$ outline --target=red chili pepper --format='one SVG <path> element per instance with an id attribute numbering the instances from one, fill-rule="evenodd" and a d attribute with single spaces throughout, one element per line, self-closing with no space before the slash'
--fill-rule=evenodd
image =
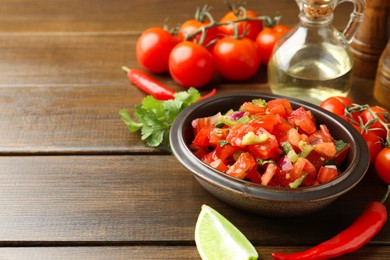
<path id="1" fill-rule="evenodd" d="M 319 260 L 332 258 L 340 256 L 346 253 L 352 252 L 358 249 L 368 242 L 373 236 L 377 234 L 384 224 L 386 223 L 388 215 L 385 206 L 379 202 L 371 202 L 366 208 L 362 215 L 349 227 L 329 240 L 326 241 L 312 248 L 305 251 L 291 254 L 273 253 L 272 255 L 274 259 L 283 260 L 314 259 Z"/>
<path id="2" fill-rule="evenodd" d="M 202 96 L 197 100 L 199 101 L 204 99 L 215 95 L 216 94 L 216 90 L 214 87 L 209 93 L 203 96 Z"/>
<path id="3" fill-rule="evenodd" d="M 150 95 L 159 100 L 165 100 L 174 99 L 174 96 L 175 92 L 171 89 L 156 80 L 146 73 L 140 70 L 130 69 L 126 67 L 122 67 L 123 70 L 127 72 L 127 75 L 130 82 L 146 93 Z"/>

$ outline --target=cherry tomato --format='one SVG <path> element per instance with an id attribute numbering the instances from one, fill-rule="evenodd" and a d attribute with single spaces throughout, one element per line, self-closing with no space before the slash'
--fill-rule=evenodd
<path id="1" fill-rule="evenodd" d="M 378 154 L 375 160 L 375 168 L 379 176 L 383 181 L 389 185 L 390 185 L 390 148 L 388 147 L 384 148 L 378 153 Z"/>
<path id="2" fill-rule="evenodd" d="M 136 45 L 136 57 L 141 66 L 153 73 L 160 73 L 168 71 L 168 61 L 169 55 L 174 46 L 178 43 L 178 39 L 164 29 L 160 27 L 153 27 L 144 31 L 138 39 Z"/>
<path id="3" fill-rule="evenodd" d="M 387 122 L 388 123 L 389 112 L 387 109 L 377 106 L 371 106 L 370 108 L 373 112 L 377 114 L 377 115 L 383 122 Z M 374 132 L 379 136 L 385 139 L 387 132 L 385 128 L 380 122 L 377 121 L 371 125 L 369 129 Z M 363 110 L 365 111 L 361 112 L 360 116 L 362 120 L 363 124 L 367 124 L 369 121 L 374 120 L 374 117 L 369 110 Z"/>
<path id="4" fill-rule="evenodd" d="M 360 126 L 354 124 L 353 126 L 360 132 L 367 144 L 369 149 L 370 155 L 370 163 L 374 163 L 375 159 L 382 148 L 382 144 L 379 137 L 374 132 L 370 131 L 366 131 L 362 130 Z"/>
<path id="5" fill-rule="evenodd" d="M 245 13 L 241 10 L 235 10 L 227 12 L 225 15 L 220 21 L 222 23 L 227 23 L 229 24 L 219 26 L 218 28 L 220 34 L 234 36 L 235 34 L 235 26 L 237 26 L 238 34 L 241 35 L 245 34 L 244 36 L 253 40 L 255 40 L 260 31 L 263 29 L 263 23 L 260 21 L 246 21 L 238 22 L 234 24 L 229 22 L 235 21 L 245 17 Z M 251 10 L 246 10 L 246 16 L 249 18 L 254 18 L 259 17 L 257 13 Z"/>
<path id="6" fill-rule="evenodd" d="M 268 64 L 270 58 L 274 47 L 276 43 L 286 32 L 290 30 L 290 27 L 283 25 L 279 24 L 272 28 L 264 28 L 258 35 L 256 39 L 256 41 L 258 45 L 258 50 L 261 58 L 261 62 L 264 64 Z"/>
<path id="7" fill-rule="evenodd" d="M 206 85 L 212 78 L 216 70 L 216 67 L 213 56 L 205 47 L 190 41 L 185 41 L 176 45 L 172 50 L 169 57 L 169 71 L 173 79 L 178 83 L 185 87 L 193 87 L 197 88 Z"/>
<path id="8" fill-rule="evenodd" d="M 202 32 L 196 34 L 195 37 L 189 38 L 191 39 L 186 39 L 186 36 L 191 34 L 202 27 L 207 26 L 210 22 L 208 21 L 202 22 L 195 19 L 189 19 L 182 24 L 179 29 L 178 35 L 179 41 L 183 41 L 187 40 L 197 42 L 195 43 L 200 43 L 202 36 Z M 207 46 L 211 45 L 214 40 L 218 39 L 218 29 L 217 27 L 213 27 L 206 30 L 206 35 L 203 43 L 201 43 L 202 45 Z"/>
<path id="9" fill-rule="evenodd" d="M 330 97 L 323 101 L 320 105 L 320 107 L 333 113 L 339 116 L 344 119 L 348 122 L 349 122 L 353 121 L 348 117 L 350 116 L 345 116 L 345 108 L 349 106 L 353 103 L 349 98 L 340 96 L 332 96 L 334 97 Z M 352 115 L 353 120 L 356 124 L 357 123 L 359 122 L 358 117 L 359 113 L 355 111 Z"/>
<path id="10" fill-rule="evenodd" d="M 248 79 L 254 75 L 258 69 L 260 62 L 259 56 L 257 52 L 257 47 L 255 42 L 247 38 L 237 39 L 230 37 L 224 37 L 216 43 L 214 47 L 213 52 L 217 65 L 217 69 L 221 76 L 226 79 L 235 81 L 239 81 Z"/>

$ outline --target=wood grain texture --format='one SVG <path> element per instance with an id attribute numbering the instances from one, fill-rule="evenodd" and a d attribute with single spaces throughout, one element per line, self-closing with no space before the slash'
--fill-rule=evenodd
<path id="1" fill-rule="evenodd" d="M 0 245 L 60 245 L 66 243 L 77 246 L 80 242 L 95 245 L 122 243 L 145 243 L 158 244 L 163 243 L 184 244 L 193 243 L 195 223 L 202 204 L 207 204 L 216 209 L 230 220 L 256 245 L 312 245 L 331 237 L 348 226 L 358 216 L 369 201 L 378 200 L 387 188 L 372 174 L 367 175 L 360 185 L 325 209 L 307 216 L 288 218 L 263 217 L 240 211 L 218 200 L 203 189 L 186 169 L 172 156 L 48 156 L 0 157 L 0 208 L 5 209 L 0 212 Z M 390 237 L 390 226 L 386 225 L 383 229 L 373 240 L 376 244 L 388 245 Z M 305 235 L 298 235 L 303 229 Z"/>
<path id="2" fill-rule="evenodd" d="M 302 250 L 331 237 L 348 226 L 360 214 L 367 203 L 380 198 L 386 188 L 377 178 L 372 168 L 358 186 L 325 209 L 307 216 L 284 219 L 258 216 L 238 210 L 220 201 L 204 190 L 184 167 L 165 149 L 153 149 L 146 147 L 137 134 L 130 134 L 118 116 L 119 108 L 126 107 L 132 112 L 145 95 L 129 83 L 121 67 L 141 68 L 135 59 L 135 44 L 142 31 L 153 26 L 161 26 L 168 17 L 167 25 L 175 26 L 192 17 L 196 8 L 203 5 L 205 1 L 151 0 L 49 0 L 0 0 L 0 208 L 0 259 L 199 259 L 194 242 L 194 228 L 202 204 L 208 204 L 228 218 L 253 242 L 260 254 L 260 259 L 270 259 L 270 253 L 276 250 L 288 252 Z M 252 79 L 238 83 L 225 81 L 216 76 L 211 83 L 199 90 L 204 93 L 215 87 L 220 93 L 240 90 L 270 93 L 264 65 Z M 294 0 L 257 0 L 248 2 L 248 7 L 266 15 L 282 14 L 282 23 L 293 25 L 298 21 L 298 9 Z M 340 259 L 383 259 L 389 254 L 390 226 L 388 222 L 383 229 L 367 246 Z M 355 78 L 350 96 L 355 102 L 376 104 L 372 95 L 373 81 Z M 341 30 L 348 20 L 352 5 L 346 3 L 336 9 L 334 25 Z M 206 3 L 212 5 L 214 17 L 219 20 L 227 10 L 223 1 L 211 0 Z M 176 91 L 183 90 L 167 74 L 153 76 Z"/>
<path id="3" fill-rule="evenodd" d="M 0 147 L 0 154 L 113 154 L 136 153 L 168 153 L 167 148 L 153 149 L 146 146 L 140 139 L 139 133 L 130 133 L 119 117 L 118 110 L 124 107 L 128 109 L 130 113 L 134 113 L 134 106 L 140 104 L 144 94 L 125 80 L 124 85 L 118 86 L 60 86 L 42 87 L 38 86 L 24 87 L 0 87 L 0 134 L 1 138 Z M 355 102 L 375 104 L 371 88 L 366 85 L 374 83 L 363 80 L 356 80 L 350 95 Z M 219 93 L 239 90 L 269 93 L 269 87 L 262 83 L 247 82 L 238 84 L 219 83 L 218 88 Z"/>
<path id="4" fill-rule="evenodd" d="M 87 260 L 99 260 L 114 259 L 118 260 L 139 259 L 143 259 L 147 260 L 152 259 L 175 259 L 179 260 L 200 259 L 200 258 L 195 246 L 166 246 L 162 247 L 150 246 L 113 246 L 109 247 L 54 247 L 56 248 L 44 247 L 28 248 L 24 247 L 20 248 L 0 248 L 0 257 L 9 260 L 25 260 L 23 259 L 36 260 L 46 259 L 55 260 L 59 259 L 76 260 L 82 259 Z M 386 259 L 390 253 L 390 248 L 372 246 L 368 248 L 363 248 L 357 251 L 338 258 L 340 260 L 349 260 L 362 259 L 381 260 Z M 255 248 L 259 254 L 259 259 L 272 259 L 271 254 L 276 250 L 281 250 L 285 252 L 292 252 L 307 249 L 304 247 L 285 247 L 259 246 Z"/>
<path id="5" fill-rule="evenodd" d="M 134 34 L 138 34 L 146 28 L 154 26 L 162 26 L 166 20 L 169 25 L 174 26 L 188 19 L 193 18 L 197 7 L 201 7 L 205 4 L 213 6 L 212 13 L 218 21 L 228 9 L 224 1 L 215 0 L 203 1 L 197 0 L 193 1 L 159 0 L 133 1 L 121 0 L 106 1 L 104 0 L 97 0 L 92 2 L 88 0 L 56 0 L 52 1 L 46 0 L 37 1 L 33 4 L 27 0 L 16 0 L 14 1 L 2 1 L 0 4 L 0 10 L 2 14 L 0 17 L 0 31 L 7 32 L 115 32 L 129 32 Z M 286 0 L 278 1 L 270 5 L 267 0 L 259 0 L 255 1 L 248 1 L 247 7 L 255 10 L 262 14 L 273 16 L 278 12 L 284 16 L 283 21 L 288 24 L 295 24 L 298 20 L 298 8 L 295 2 Z"/>
<path id="6" fill-rule="evenodd" d="M 172 27 L 194 17 L 196 9 L 206 4 L 212 7 L 212 12 L 214 19 L 219 20 L 229 10 L 224 1 L 216 0 L 203 1 L 197 0 L 188 1 L 166 0 L 152 0 L 138 1 L 116 0 L 111 1 L 97 0 L 92 3 L 88 0 L 47 0 L 35 1 L 33 5 L 29 0 L 9 0 L 0 2 L 0 32 L 88 32 L 119 33 L 126 32 L 137 34 L 149 27 L 156 26 L 162 26 L 165 22 Z M 254 10 L 260 14 L 270 16 L 281 15 L 283 23 L 290 25 L 294 25 L 299 21 L 298 16 L 299 10 L 295 1 L 285 0 L 274 1 L 271 5 L 268 0 L 258 0 L 254 1 L 247 1 L 247 8 Z M 341 30 L 346 24 L 353 5 L 346 3 L 336 7 L 334 25 Z"/>
<path id="7" fill-rule="evenodd" d="M 42 35 L 5 37 L 0 35 L 0 59 L 0 116 L 2 124 L 0 124 L 0 135 L 3 139 L 0 143 L 0 154 L 75 153 L 93 154 L 112 153 L 136 153 L 149 152 L 158 153 L 162 151 L 146 147 L 140 139 L 138 133 L 130 134 L 119 118 L 118 112 L 121 107 L 128 108 L 130 112 L 134 111 L 134 106 L 139 105 L 145 94 L 128 82 L 126 75 L 120 68 L 123 64 L 135 68 L 140 68 L 130 50 L 135 50 L 135 37 L 122 35 L 110 36 L 95 35 L 79 36 Z M 269 93 L 270 90 L 266 82 L 266 69 L 263 65 L 253 78 L 244 82 L 237 83 L 225 81 L 216 76 L 211 83 L 199 90 L 205 94 L 214 86 L 220 93 L 239 90 Z M 353 101 L 375 104 L 376 102 L 372 95 L 373 81 L 355 78 L 350 95 Z M 184 90 L 167 75 L 154 75 L 158 80 L 178 91 Z"/>

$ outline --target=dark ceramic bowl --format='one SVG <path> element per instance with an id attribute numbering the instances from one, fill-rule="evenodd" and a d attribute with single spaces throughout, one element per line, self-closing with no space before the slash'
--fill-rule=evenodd
<path id="1" fill-rule="evenodd" d="M 295 216 L 310 213 L 326 206 L 353 188 L 363 177 L 369 167 L 369 153 L 366 143 L 359 133 L 349 124 L 342 119 L 315 105 L 295 99 L 289 99 L 294 109 L 301 106 L 313 113 L 318 124 L 326 124 L 335 139 L 341 139 L 350 144 L 350 151 L 343 165 L 343 171 L 338 177 L 327 183 L 311 187 L 303 187 L 295 189 L 265 186 L 234 178 L 207 165 L 197 158 L 191 151 L 188 146 L 194 138 L 191 121 L 196 118 L 214 115 L 219 112 L 223 113 L 231 109 L 238 109 L 243 102 L 250 101 L 255 98 L 263 98 L 265 101 L 282 97 L 270 94 L 236 92 L 238 93 L 221 94 L 198 102 L 181 112 L 173 124 L 170 131 L 170 145 L 175 156 L 185 167 L 191 171 L 202 186 L 216 197 L 238 208 L 262 215 L 283 216 Z"/>

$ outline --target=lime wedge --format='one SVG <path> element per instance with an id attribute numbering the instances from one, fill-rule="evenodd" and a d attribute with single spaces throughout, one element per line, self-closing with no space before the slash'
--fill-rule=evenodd
<path id="1" fill-rule="evenodd" d="M 196 224 L 195 231 L 195 240 L 198 251 L 203 260 L 211 259 L 212 260 L 222 259 L 226 260 L 231 259 L 258 259 L 258 254 L 256 250 L 250 242 L 234 225 L 218 212 L 207 205 L 203 205 Z"/>

